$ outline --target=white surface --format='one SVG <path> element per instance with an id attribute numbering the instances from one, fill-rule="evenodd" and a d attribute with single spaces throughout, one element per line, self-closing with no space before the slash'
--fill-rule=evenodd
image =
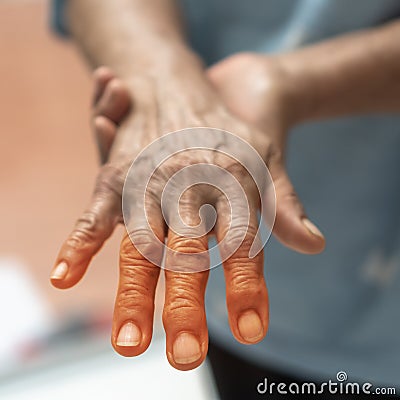
<path id="1" fill-rule="evenodd" d="M 50 308 L 34 283 L 28 272 L 28 268 L 21 262 L 14 258 L 6 258 L 0 258 L 0 314 L 2 322 L 0 333 L 0 372 L 12 363 L 15 359 L 19 345 L 27 339 L 42 335 L 50 329 L 51 325 L 51 317 Z"/>
<path id="2" fill-rule="evenodd" d="M 0 380 L 0 400 L 67 400 L 140 399 L 179 399 L 202 400 L 217 399 L 208 367 L 205 365 L 193 371 L 183 372 L 173 369 L 168 363 L 165 353 L 165 335 L 158 335 L 144 355 L 136 358 L 123 358 L 113 351 L 108 341 L 95 356 L 80 354 L 76 358 L 71 354 L 72 361 L 64 364 L 60 361 L 51 367 L 34 370 Z M 16 360 L 18 345 L 29 337 L 44 334 L 51 326 L 51 315 L 48 305 L 41 295 L 31 278 L 26 267 L 14 258 L 0 258 L 0 315 L 4 323 L 0 332 L 0 373 L 9 371 Z M 91 342 L 80 346 L 90 347 L 95 344 Z"/>
<path id="3" fill-rule="evenodd" d="M 73 364 L 58 367 L 45 371 L 41 371 L 26 377 L 22 377 L 0 386 L 0 400 L 65 400 L 75 399 L 79 400 L 90 399 L 102 400 L 107 399 L 141 399 L 171 399 L 178 400 L 182 399 L 199 400 L 217 399 L 212 383 L 207 366 L 204 365 L 194 371 L 182 372 L 173 369 L 166 360 L 163 340 L 158 339 L 151 346 L 146 354 L 137 358 L 124 358 L 117 355 L 111 350 L 104 354 Z"/>

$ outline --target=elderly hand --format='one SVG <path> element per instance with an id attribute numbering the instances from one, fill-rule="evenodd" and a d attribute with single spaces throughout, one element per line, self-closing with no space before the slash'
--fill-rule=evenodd
<path id="1" fill-rule="evenodd" d="M 207 73 L 227 105 L 228 111 L 218 97 L 208 93 L 200 96 L 202 101 L 194 106 L 190 99 L 175 95 L 152 92 L 151 88 L 138 86 L 135 90 L 124 89 L 123 84 L 104 68 L 96 72 L 97 90 L 94 122 L 103 159 L 111 152 L 108 162 L 103 166 L 97 181 L 91 205 L 78 221 L 73 231 L 60 250 L 51 278 L 54 285 L 60 288 L 69 288 L 81 279 L 91 259 L 110 235 L 117 223 L 122 221 L 121 198 L 123 183 L 132 160 L 153 140 L 166 132 L 193 126 L 209 126 L 230 131 L 249 143 L 256 149 L 270 169 L 276 187 L 277 201 L 277 212 L 274 232 L 283 243 L 299 251 L 315 254 L 324 248 L 324 239 L 317 229 L 308 221 L 285 172 L 283 161 L 285 134 L 291 118 L 286 112 L 284 91 L 269 69 L 264 69 L 248 56 L 238 57 L 221 62 Z M 260 199 L 244 168 L 223 156 L 212 161 L 233 174 L 244 188 L 249 203 L 250 221 L 246 226 L 240 221 L 232 221 L 233 230 L 245 235 L 240 247 L 224 261 L 229 319 L 233 334 L 242 343 L 250 344 L 260 341 L 266 333 L 268 321 L 267 293 L 263 273 L 263 257 L 261 252 L 255 258 L 249 258 L 249 250 L 256 236 L 257 224 L 256 212 L 260 205 Z M 143 221 L 134 219 L 133 226 L 122 240 L 120 256 L 120 280 L 115 307 L 112 340 L 114 348 L 121 354 L 128 356 L 137 355 L 145 351 L 151 341 L 154 306 L 154 295 L 160 269 L 158 263 L 149 261 L 135 244 L 145 243 L 148 248 L 152 244 Z M 167 252 L 165 269 L 166 292 L 163 320 L 167 338 L 167 356 L 172 366 L 183 370 L 195 368 L 202 362 L 207 352 L 207 331 L 204 307 L 204 295 L 208 274 L 207 270 L 192 273 L 182 272 L 175 264 L 184 263 L 185 257 L 169 257 Z M 189 239 L 168 228 L 160 211 L 160 196 L 166 181 L 159 179 L 152 189 L 152 195 L 148 207 L 152 231 L 162 243 L 167 238 L 168 249 L 178 253 L 200 253 L 207 250 L 207 235 Z M 190 226 L 199 224 L 199 207 L 206 197 L 204 191 L 187 190 L 180 206 L 182 220 Z M 219 242 L 230 230 L 230 211 L 226 199 L 218 193 L 211 193 L 217 213 L 217 221 L 214 230 Z M 193 153 L 186 158 L 174 161 L 179 165 L 168 165 L 167 179 L 182 166 L 208 162 L 214 156 L 212 151 L 208 153 Z M 151 91 L 145 102 L 141 102 L 140 90 Z M 250 67 L 259 68 L 259 78 L 249 71 Z M 253 124 L 246 125 L 232 113 Z M 246 79 L 253 77 L 254 88 Z M 220 143 L 208 143 L 216 148 Z M 165 104 L 160 113 L 159 103 Z M 228 153 L 238 150 L 226 148 Z"/>

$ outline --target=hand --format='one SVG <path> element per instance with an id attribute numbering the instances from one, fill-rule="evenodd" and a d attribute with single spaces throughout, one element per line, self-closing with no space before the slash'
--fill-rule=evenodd
<path id="1" fill-rule="evenodd" d="M 294 125 L 296 117 L 288 110 L 297 109 L 285 85 L 286 80 L 285 71 L 276 58 L 254 53 L 239 53 L 221 61 L 207 70 L 207 75 L 227 107 L 231 112 L 245 122 L 252 124 L 267 135 L 275 145 L 274 150 L 269 156 L 268 164 L 275 186 L 277 201 L 276 218 L 273 233 L 283 244 L 299 252 L 309 254 L 320 253 L 324 247 L 324 241 L 310 241 L 308 236 L 304 235 L 302 223 L 316 236 L 323 236 L 318 228 L 307 219 L 304 209 L 286 172 L 284 156 L 285 152 L 285 144 L 288 130 Z M 96 107 L 94 123 L 94 132 L 107 153 L 110 149 L 117 131 L 118 119 L 110 121 L 104 113 L 106 101 L 102 100 L 101 107 Z M 123 84 L 117 79 L 109 69 L 103 67 L 96 72 L 94 77 L 97 93 L 104 91 L 107 82 L 113 79 L 116 90 L 110 85 L 110 94 L 104 95 L 105 99 L 113 97 L 124 103 L 121 109 L 127 109 L 130 103 L 128 91 L 121 95 L 117 91 L 122 90 Z"/>
<path id="2" fill-rule="evenodd" d="M 155 132 L 145 126 L 152 122 L 151 107 L 142 109 L 134 100 L 134 109 L 119 131 L 143 126 L 145 135 L 130 136 L 129 144 L 134 138 L 142 143 L 127 152 L 128 145 L 123 145 L 125 135 L 120 139 L 119 134 L 112 148 L 113 158 L 103 169 L 98 180 L 91 207 L 78 222 L 75 229 L 60 251 L 52 279 L 54 285 L 61 288 L 71 287 L 81 278 L 92 257 L 112 231 L 116 223 L 121 221 L 120 197 L 125 169 L 139 149 L 151 140 Z M 149 345 L 151 336 L 154 292 L 159 272 L 159 268 L 149 264 L 133 246 L 127 234 L 121 244 L 120 268 L 121 274 L 119 290 L 117 296 L 113 330 L 113 344 L 117 351 L 124 355 L 136 355 L 142 353 Z M 205 324 L 204 303 L 203 297 L 207 278 L 207 272 L 188 274 L 166 271 L 166 295 L 163 319 L 167 337 L 167 356 L 172 365 L 180 369 L 189 369 L 198 366 L 207 354 L 207 329 Z M 254 343 L 262 339 L 266 332 L 268 319 L 267 295 L 263 275 L 262 254 L 253 259 L 248 259 L 248 247 L 254 236 L 255 213 L 253 211 L 249 234 L 239 252 L 225 262 L 224 266 L 227 283 L 227 300 L 231 329 L 237 339 L 243 343 Z M 268 163 L 271 154 L 278 154 L 277 145 L 267 136 L 247 127 L 233 117 L 210 98 L 213 110 L 199 116 L 195 111 L 190 116 L 191 124 L 215 126 L 235 132 L 252 144 Z M 313 252 L 323 249 L 323 238 L 310 232 L 302 223 L 303 214 L 297 212 L 295 221 L 286 239 L 289 244 L 297 241 L 305 251 Z M 164 232 L 164 222 L 156 211 L 152 217 L 159 220 L 153 223 L 154 230 L 162 239 L 167 233 L 169 245 L 179 250 L 188 245 L 182 238 L 174 236 L 173 232 Z M 102 133 L 113 130 L 112 119 L 101 115 L 94 119 L 97 127 Z M 207 246 L 205 237 L 189 243 L 191 251 L 197 252 Z M 107 94 L 120 84 L 111 78 L 98 105 Z M 258 200 L 252 193 L 248 193 L 252 210 L 257 210 Z M 171 121 L 161 121 L 170 127 L 164 130 L 175 130 L 182 126 Z M 198 215 L 198 209 L 187 208 L 187 220 Z M 222 222 L 216 229 L 217 236 L 225 230 Z M 243 182 L 244 178 L 239 166 L 239 179 Z M 172 106 L 171 112 L 180 109 Z M 137 232 L 144 233 L 138 226 Z M 114 117 L 114 123 L 119 121 Z"/>
<path id="3" fill-rule="evenodd" d="M 268 166 L 274 182 L 276 193 L 276 217 L 273 232 L 277 239 L 287 246 L 298 252 L 309 254 L 320 253 L 324 248 L 325 243 L 322 235 L 318 228 L 306 218 L 306 213 L 287 174 L 285 166 L 285 148 L 288 130 L 297 122 L 298 99 L 291 95 L 291 88 L 287 86 L 289 81 L 284 67 L 278 58 L 252 53 L 238 53 L 223 60 L 208 69 L 207 74 L 224 102 L 231 112 L 242 120 L 255 126 L 267 135 L 273 144 L 268 160 Z M 304 226 L 319 240 L 312 241 L 305 231 Z"/>

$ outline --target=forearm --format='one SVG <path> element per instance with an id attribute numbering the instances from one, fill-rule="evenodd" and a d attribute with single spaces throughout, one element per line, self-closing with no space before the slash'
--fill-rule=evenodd
<path id="1" fill-rule="evenodd" d="M 70 0 L 67 13 L 70 30 L 75 40 L 86 55 L 93 67 L 100 65 L 108 66 L 121 79 L 128 90 L 135 112 L 126 116 L 124 123 L 119 130 L 110 155 L 110 160 L 121 159 L 121 153 L 126 152 L 129 159 L 134 144 L 139 152 L 142 142 L 138 138 L 146 133 L 146 141 L 149 137 L 153 139 L 162 134 L 192 125 L 198 121 L 197 116 L 204 116 L 218 108 L 219 104 L 217 94 L 206 77 L 202 61 L 189 47 L 185 41 L 183 25 L 180 19 L 179 10 L 173 0 Z"/>
<path id="2" fill-rule="evenodd" d="M 145 76 L 153 77 L 164 71 L 189 70 L 198 73 L 203 69 L 200 59 L 189 49 L 185 42 L 184 31 L 178 7 L 175 0 L 69 0 L 67 10 L 67 16 L 69 27 L 74 38 L 92 66 L 107 65 L 119 76 L 129 82 L 133 76 Z"/>
<path id="3" fill-rule="evenodd" d="M 348 35 L 289 53 L 276 56 L 285 72 L 286 87 L 292 101 L 294 123 L 310 120 L 364 113 L 377 112 L 400 112 L 400 22 L 395 22 L 381 27 Z"/>

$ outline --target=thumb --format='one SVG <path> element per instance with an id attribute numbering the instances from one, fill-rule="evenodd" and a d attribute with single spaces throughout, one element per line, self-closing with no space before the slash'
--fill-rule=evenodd
<path id="1" fill-rule="evenodd" d="M 286 170 L 281 161 L 276 161 L 270 168 L 275 187 L 276 195 L 276 217 L 273 232 L 276 237 L 281 243 L 290 248 L 301 253 L 314 254 L 322 252 L 325 246 L 325 238 L 318 228 L 307 218 L 304 208 L 300 201 L 288 176 Z"/>

